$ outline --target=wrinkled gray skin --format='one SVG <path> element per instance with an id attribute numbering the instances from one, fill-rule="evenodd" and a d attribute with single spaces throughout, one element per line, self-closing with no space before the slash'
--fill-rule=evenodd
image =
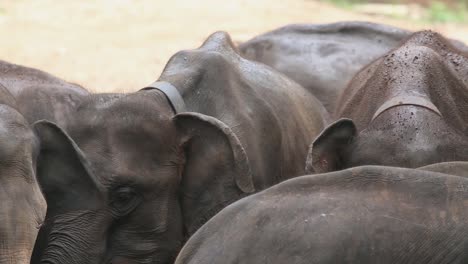
<path id="1" fill-rule="evenodd" d="M 468 258 L 468 224 L 468 212 L 465 207 L 468 202 L 468 178 L 420 170 L 378 166 L 363 166 L 330 173 L 299 177 L 279 184 L 259 193 L 240 200 L 221 211 L 194 234 L 181 251 L 175 264 L 235 264 L 239 263 L 252 264 L 260 263 L 279 264 L 310 264 L 360 263 L 364 264 L 383 263 L 465 263 Z"/>
<path id="2" fill-rule="evenodd" d="M 89 94 L 85 89 L 78 85 L 67 82 L 42 71 L 36 69 L 14 64 L 0 60 L 0 84 L 7 88 L 15 98 L 17 103 L 17 108 L 31 124 L 39 120 L 45 119 L 56 123 L 62 126 L 65 126 L 70 115 L 83 96 Z"/>
<path id="3" fill-rule="evenodd" d="M 327 172 L 362 165 L 383 165 L 414 168 L 440 162 L 468 161 L 468 82 L 466 78 L 468 71 L 468 57 L 462 52 L 453 47 L 448 41 L 438 34 L 430 31 L 417 32 L 401 46 L 368 66 L 355 76 L 341 98 L 335 118 L 339 119 L 324 130 L 312 143 L 307 160 L 307 172 Z M 407 102 L 408 98 L 417 98 Z M 397 103 L 388 104 L 393 101 Z"/>
<path id="4" fill-rule="evenodd" d="M 14 109 L 15 103 L 13 97 L 4 87 L 0 85 L 0 208 L 0 264 L 28 264 L 34 247 L 35 240 L 46 213 L 46 204 L 36 179 L 35 167 L 36 159 L 39 149 L 39 143 L 24 117 Z"/>
<path id="5" fill-rule="evenodd" d="M 350 21 L 329 24 L 298 24 L 288 25 L 256 37 L 240 45 L 239 49 L 242 55 L 246 58 L 264 63 L 283 73 L 309 90 L 321 101 L 330 113 L 334 112 L 336 103 L 341 93 L 355 74 L 366 65 L 393 49 L 399 46 L 400 42 L 410 36 L 412 32 L 386 25 L 366 22 Z M 468 52 L 468 47 L 459 41 L 453 40 L 454 45 Z"/>
<path id="6" fill-rule="evenodd" d="M 40 233 L 32 263 L 172 263 L 186 239 L 217 212 L 235 200 L 289 178 L 303 174 L 303 161 L 307 153 L 307 143 L 324 127 L 326 111 L 316 99 L 300 86 L 282 75 L 264 66 L 241 58 L 235 50 L 227 33 L 218 32 L 209 37 L 199 49 L 179 52 L 171 58 L 160 78 L 173 84 L 184 98 L 188 112 L 175 115 L 165 95 L 152 89 L 130 94 L 104 94 L 88 96 L 78 107 L 66 131 L 49 122 L 41 121 L 34 125 L 43 142 L 38 166 L 39 176 L 48 204 L 46 222 Z"/>

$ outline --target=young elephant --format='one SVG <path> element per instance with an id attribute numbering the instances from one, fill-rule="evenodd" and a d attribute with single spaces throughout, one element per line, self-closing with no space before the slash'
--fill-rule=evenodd
<path id="1" fill-rule="evenodd" d="M 34 247 L 35 240 L 46 213 L 46 204 L 36 179 L 35 169 L 36 159 L 39 149 L 39 142 L 24 117 L 13 108 L 15 104 L 11 94 L 0 85 L 0 184 L 0 263 L 11 264 L 28 264 Z"/>
<path id="2" fill-rule="evenodd" d="M 32 263 L 172 263 L 186 239 L 218 211 L 234 201 L 286 179 L 304 174 L 303 161 L 307 153 L 307 142 L 320 132 L 325 123 L 326 112 L 317 99 L 291 80 L 267 67 L 241 58 L 234 48 L 228 34 L 215 32 L 198 50 L 179 52 L 171 58 L 160 78 L 160 82 L 137 93 L 91 95 L 80 104 L 66 130 L 50 122 L 43 121 L 36 123 L 35 127 L 43 142 L 38 167 L 39 178 L 48 203 L 46 222 L 40 232 Z"/>
<path id="3" fill-rule="evenodd" d="M 466 77 L 468 70 L 468 58 L 466 54 L 456 49 L 445 39 L 437 33 L 425 31 L 416 33 L 399 48 L 372 63 L 356 75 L 343 94 L 335 117 L 340 119 L 328 127 L 312 143 L 307 161 L 307 172 L 327 172 L 362 165 L 384 165 L 414 168 L 440 162 L 468 160 L 468 81 Z"/>
<path id="4" fill-rule="evenodd" d="M 465 263 L 468 258 L 468 212 L 465 207 L 468 202 L 468 178 L 421 170 L 378 166 L 363 166 L 330 173 L 299 177 L 279 184 L 259 193 L 240 200 L 226 208 L 210 220 L 193 235 L 181 251 L 175 264 L 254 264 L 258 263 L 281 264 L 310 264 L 360 263 L 364 264 L 383 263 L 412 263 L 416 264 L 437 263 Z"/>

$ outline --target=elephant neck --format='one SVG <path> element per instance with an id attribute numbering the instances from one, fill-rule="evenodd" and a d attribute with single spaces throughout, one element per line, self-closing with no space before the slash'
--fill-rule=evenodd
<path id="1" fill-rule="evenodd" d="M 401 95 L 399 96 L 395 96 L 388 100 L 379 107 L 372 118 L 372 121 L 376 119 L 379 115 L 388 110 L 395 107 L 404 106 L 411 106 L 422 107 L 434 112 L 441 117 L 442 115 L 437 107 L 427 98 L 423 96 Z"/>
<path id="2" fill-rule="evenodd" d="M 211 116 L 218 118 L 229 109 L 233 108 L 240 92 L 239 88 L 244 85 L 240 76 L 233 76 L 233 72 L 229 70 L 219 70 L 226 68 L 226 65 L 206 65 L 206 67 L 195 67 L 183 70 L 173 72 L 172 70 L 163 73 L 158 80 L 170 83 L 176 88 L 183 99 L 188 112 L 196 112 Z M 234 87 L 230 80 L 239 80 Z M 240 82 L 243 85 L 239 86 Z"/>
<path id="3" fill-rule="evenodd" d="M 178 90 L 175 86 L 168 82 L 162 81 L 157 81 L 142 89 L 145 90 L 154 89 L 158 90 L 163 93 L 166 97 L 173 110 L 175 114 L 186 112 L 186 108 L 184 100 Z"/>

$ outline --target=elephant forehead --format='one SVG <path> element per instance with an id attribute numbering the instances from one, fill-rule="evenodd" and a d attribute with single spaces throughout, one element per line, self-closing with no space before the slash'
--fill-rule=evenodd
<path id="1" fill-rule="evenodd" d="M 80 134 L 76 141 L 78 145 L 82 150 L 92 166 L 94 171 L 99 178 L 104 181 L 129 181 L 137 183 L 146 184 L 162 181 L 173 175 L 176 170 L 175 164 L 178 164 L 179 156 L 175 127 L 167 124 L 158 124 L 144 123 L 134 127 L 121 126 L 116 128 L 105 128 L 89 131 Z"/>
<path id="2" fill-rule="evenodd" d="M 78 116 L 70 126 L 71 130 L 99 129 L 126 130 L 137 130 L 143 127 L 145 129 L 154 129 L 154 127 L 168 125 L 172 118 L 173 114 L 165 111 L 157 111 L 154 109 L 144 109 L 122 108 L 116 107 L 111 109 L 101 110 L 97 109 L 84 112 L 79 114 Z M 173 109 L 167 108 L 171 111 Z"/>
<path id="3" fill-rule="evenodd" d="M 127 186 L 125 185 L 135 186 L 141 189 L 145 189 L 153 191 L 157 189 L 163 190 L 170 186 L 175 186 L 179 181 L 178 167 L 170 158 L 165 161 L 157 162 L 152 162 L 150 158 L 135 159 L 127 155 L 118 155 L 111 157 L 95 157 L 90 155 L 92 170 L 98 181 L 107 186 Z"/>
<path id="4" fill-rule="evenodd" d="M 151 193 L 159 193 L 174 189 L 173 187 L 177 185 L 180 181 L 177 171 L 177 168 L 173 166 L 160 166 L 154 165 L 150 167 L 129 168 L 126 164 L 116 162 L 114 167 L 108 171 L 102 170 L 98 174 L 99 180 L 106 185 L 123 186 L 128 185 L 136 187 L 140 190 L 147 190 Z"/>
<path id="5" fill-rule="evenodd" d="M 83 125 L 72 131 L 71 136 L 85 152 L 96 152 L 105 155 L 117 155 L 119 154 L 143 156 L 147 154 L 167 151 L 173 147 L 177 140 L 177 133 L 176 128 L 170 119 L 149 120 L 141 119 L 121 118 L 113 119 L 111 118 L 102 123 L 94 124 L 94 123 Z"/>
<path id="6" fill-rule="evenodd" d="M 175 127 L 172 121 L 173 114 L 166 98 L 165 101 L 151 100 L 136 100 L 140 98 L 111 98 L 106 101 L 94 104 L 89 107 L 84 107 L 75 115 L 73 120 L 68 127 L 67 131 L 79 145 L 95 139 L 100 138 L 99 144 L 109 143 L 111 140 L 113 144 L 125 141 L 129 141 L 137 143 L 141 140 L 154 142 L 160 139 L 167 140 L 166 134 L 174 134 Z M 157 96 L 156 99 L 161 99 Z"/>
<path id="7" fill-rule="evenodd" d="M 157 120 L 163 118 L 167 119 L 173 116 L 172 108 L 163 93 L 159 92 L 143 91 L 137 93 L 127 94 L 102 94 L 85 98 L 78 108 L 75 116 L 76 122 L 83 123 L 92 123 L 95 121 L 106 122 L 106 120 L 121 119 L 134 119 L 139 120 L 143 119 L 150 120 Z"/>

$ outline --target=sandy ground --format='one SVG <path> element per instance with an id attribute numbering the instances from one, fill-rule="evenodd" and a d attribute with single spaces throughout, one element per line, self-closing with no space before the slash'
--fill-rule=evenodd
<path id="1" fill-rule="evenodd" d="M 37 0 L 1 0 L 0 5 L 0 31 L 3 37 L 1 42 L 0 59 L 41 69 L 66 80 L 78 83 L 93 91 L 105 92 L 120 91 L 128 92 L 137 90 L 157 79 L 171 55 L 180 50 L 196 48 L 213 32 L 223 30 L 229 32 L 235 41 L 245 41 L 257 35 L 284 25 L 294 23 L 326 23 L 347 20 L 363 20 L 384 23 L 413 30 L 426 29 L 434 29 L 450 37 L 459 39 L 468 43 L 468 25 L 430 25 L 374 16 L 367 16 L 336 8 L 330 4 L 309 0 L 244 0 L 230 1 L 208 0 L 138 0 L 67 1 Z"/>

